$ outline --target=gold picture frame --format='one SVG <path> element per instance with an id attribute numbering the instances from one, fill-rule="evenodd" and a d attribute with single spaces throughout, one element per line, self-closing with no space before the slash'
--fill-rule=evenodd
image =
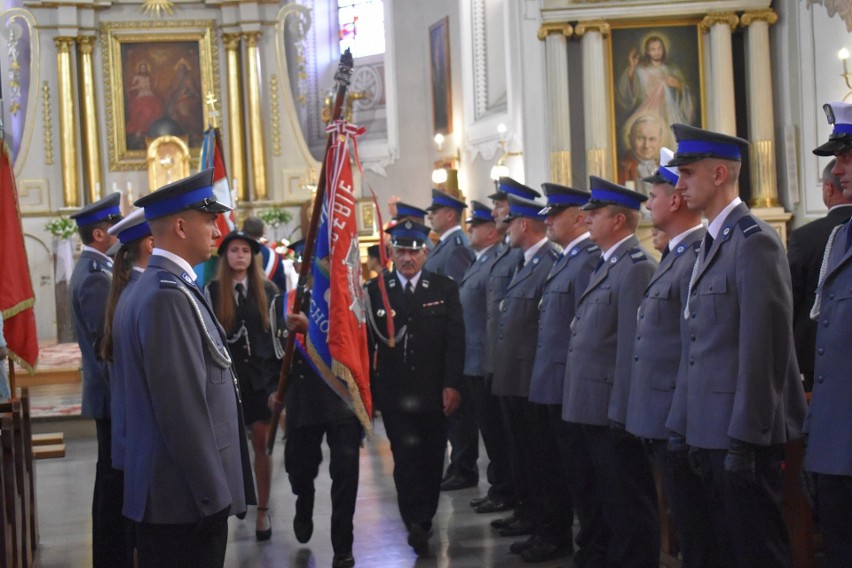
<path id="1" fill-rule="evenodd" d="M 675 144 L 670 128 L 671 124 L 678 122 L 701 126 L 705 123 L 706 101 L 704 93 L 703 44 L 699 19 L 684 19 L 671 21 L 612 22 L 608 39 L 610 99 L 612 134 L 613 168 L 617 182 L 646 194 L 651 187 L 640 179 L 652 175 L 659 163 L 660 147 L 664 146 L 674 150 Z"/>
<path id="2" fill-rule="evenodd" d="M 452 94 L 451 80 L 449 32 L 449 17 L 445 17 L 429 27 L 430 47 L 430 66 L 433 109 L 433 129 L 434 133 L 448 134 L 452 133 L 453 123 Z"/>
<path id="3" fill-rule="evenodd" d="M 105 102 L 110 171 L 144 170 L 147 166 L 146 151 L 150 140 L 164 134 L 185 136 L 188 141 L 193 167 L 197 168 L 204 129 L 210 124 L 209 108 L 205 101 L 210 93 L 219 100 L 219 52 L 214 49 L 215 21 L 210 20 L 107 22 L 101 24 L 101 43 L 103 47 L 103 73 L 106 93 Z"/>
<path id="4" fill-rule="evenodd" d="M 356 217 L 357 234 L 361 237 L 375 237 L 379 236 L 378 217 L 376 211 L 375 203 L 372 198 L 357 198 Z"/>

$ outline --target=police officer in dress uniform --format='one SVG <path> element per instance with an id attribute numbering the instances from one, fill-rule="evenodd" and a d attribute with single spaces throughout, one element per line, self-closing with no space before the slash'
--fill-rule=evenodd
<path id="1" fill-rule="evenodd" d="M 791 281 L 783 246 L 775 229 L 751 215 L 738 196 L 738 176 L 746 140 L 676 123 L 672 128 L 679 145 L 668 165 L 679 169 L 678 187 L 690 209 L 701 210 L 710 222 L 691 274 L 684 313 L 684 361 L 666 426 L 685 435 L 693 465 L 700 473 L 722 566 L 792 566 L 790 543 L 779 507 L 782 491 L 782 466 L 785 442 L 800 435 L 806 404 L 793 346 Z"/>
<path id="2" fill-rule="evenodd" d="M 147 267 L 130 295 L 121 325 L 114 330 L 114 358 L 125 380 L 127 402 L 124 515 L 135 521 L 138 558 L 140 567 L 223 567 L 230 514 L 244 515 L 247 504 L 255 504 L 253 482 L 238 391 L 224 334 L 202 292 L 197 288 L 192 267 L 208 259 L 219 233 L 215 216 L 230 209 L 217 201 L 212 186 L 212 168 L 173 183 L 137 200 L 135 205 L 144 208 L 156 245 Z"/>
<path id="3" fill-rule="evenodd" d="M 561 419 L 564 377 L 568 343 L 565 339 L 566 322 L 572 321 L 580 294 L 585 290 L 599 255 L 599 247 L 590 241 L 585 222 L 585 212 L 579 208 L 588 201 L 589 192 L 551 183 L 543 183 L 542 188 L 547 197 L 547 205 L 541 212 L 546 218 L 547 238 L 562 247 L 562 251 L 546 278 L 539 308 L 538 339 L 529 390 L 529 399 L 532 411 L 531 484 L 540 486 L 545 497 L 540 522 L 536 532 L 525 544 L 531 549 L 522 551 L 524 560 L 543 560 L 572 549 L 572 532 L 575 501 L 581 505 L 585 496 L 576 487 L 575 473 L 577 462 L 584 460 L 576 443 L 576 427 L 572 427 Z M 587 556 L 588 537 L 600 522 L 590 518 L 585 507 L 577 506 L 581 529 L 577 542 L 580 549 L 575 555 L 575 562 Z"/>
<path id="4" fill-rule="evenodd" d="M 850 218 L 852 214 L 852 195 L 845 197 L 839 178 L 831 172 L 835 168 L 836 160 L 832 159 L 823 170 L 821 178 L 823 202 L 828 209 L 827 214 L 792 231 L 789 236 L 787 254 L 791 272 L 794 308 L 793 324 L 797 358 L 804 380 L 806 392 L 813 389 L 813 376 L 817 323 L 811 319 L 810 312 L 814 302 L 820 269 L 827 241 L 833 229 Z"/>
<path id="5" fill-rule="evenodd" d="M 588 211 L 587 222 L 591 239 L 602 251 L 588 285 L 580 297 L 572 323 L 563 399 L 563 420 L 582 425 L 583 440 L 589 450 L 590 460 L 582 475 L 582 484 L 593 483 L 592 493 L 598 501 L 609 531 L 609 543 L 594 545 L 595 550 L 605 549 L 606 564 L 626 568 L 659 566 L 659 523 L 654 482 L 643 446 L 639 440 L 623 430 L 626 418 L 637 311 L 645 289 L 656 267 L 648 252 L 641 247 L 635 233 L 640 217 L 640 206 L 648 197 L 592 175 L 590 179 L 591 197 L 583 209 Z"/>
<path id="6" fill-rule="evenodd" d="M 677 168 L 665 166 L 674 154 L 668 147 L 660 150 L 660 166 L 655 174 L 642 180 L 651 185 L 646 205 L 653 225 L 669 237 L 659 265 L 647 287 L 638 314 L 626 425 L 627 431 L 644 440 L 652 455 L 654 464 L 662 479 L 664 492 L 673 513 L 678 545 L 685 568 L 722 566 L 718 563 L 708 514 L 703 500 L 697 499 L 701 489 L 700 480 L 690 468 L 686 458 L 686 446 L 682 435 L 670 432 L 665 425 L 670 409 L 679 369 L 683 344 L 681 327 L 688 283 L 699 247 L 706 231 L 701 222 L 701 212 L 687 207 L 682 195 L 675 188 L 678 176 Z M 672 452 L 667 450 L 671 438 Z"/>
<path id="7" fill-rule="evenodd" d="M 425 243 L 429 230 L 426 226 L 408 220 L 389 228 L 395 270 L 383 274 L 392 312 L 388 314 L 381 300 L 378 282 L 372 281 L 367 285 L 370 307 L 369 316 L 373 338 L 370 343 L 376 364 L 372 388 L 373 397 L 381 411 L 394 460 L 394 479 L 402 519 L 408 531 L 408 542 L 419 556 L 428 554 L 433 519 L 438 503 L 446 442 L 446 418 L 457 409 L 460 398 L 458 387 L 462 380 L 464 357 L 464 324 L 457 284 L 445 276 L 432 273 L 422 268 L 426 256 Z M 387 317 L 393 317 L 396 333 L 395 346 L 390 347 L 386 325 Z"/>
<path id="8" fill-rule="evenodd" d="M 506 441 L 510 457 L 513 483 L 516 495 L 521 495 L 523 509 L 527 512 L 528 528 L 532 529 L 542 521 L 542 513 L 549 504 L 540 484 L 531 478 L 531 451 L 536 433 L 531 430 L 534 420 L 533 409 L 528 400 L 530 382 L 536 350 L 538 330 L 538 308 L 546 278 L 560 251 L 559 247 L 547 239 L 542 204 L 509 194 L 509 211 L 504 220 L 509 245 L 522 251 L 504 296 L 499 305 L 500 314 L 494 356 L 494 370 L 491 393 L 499 398 L 504 422 L 509 435 Z M 529 548 L 523 550 L 525 543 L 521 542 L 511 550 L 517 553 L 530 552 Z M 559 551 L 554 542 L 542 542 L 553 546 L 550 553 L 554 558 Z"/>
<path id="9" fill-rule="evenodd" d="M 826 568 L 838 568 L 852 565 L 852 408 L 849 403 L 850 381 L 852 370 L 849 354 L 852 343 L 852 314 L 849 299 L 852 295 L 852 223 L 848 220 L 833 231 L 826 248 L 812 317 L 817 321 L 816 358 L 814 369 L 814 384 L 807 423 L 808 443 L 803 467 L 816 476 L 815 500 L 826 557 Z M 831 173 L 838 177 L 846 198 L 852 198 L 852 105 L 835 101 L 824 106 L 833 131 L 828 141 L 814 150 L 817 155 L 834 155 L 838 159 Z"/>
<path id="10" fill-rule="evenodd" d="M 495 220 L 497 228 L 504 236 L 504 240 L 501 244 L 491 268 L 486 291 L 487 318 L 484 368 L 486 385 L 490 393 L 494 374 L 495 354 L 501 314 L 499 307 L 511 279 L 523 254 L 520 248 L 510 246 L 504 235 L 509 225 L 503 221 L 508 214 L 508 199 L 510 195 L 532 200 L 541 196 L 539 192 L 520 183 L 509 177 L 502 177 L 498 180 L 496 192 L 488 196 L 493 202 L 492 216 Z M 516 508 L 509 517 L 493 520 L 490 525 L 504 536 L 516 536 L 531 533 L 532 525 L 521 506 L 522 496 L 512 495 Z M 506 442 L 508 436 L 503 419 L 493 419 L 501 416 L 500 403 L 492 394 L 489 427 L 494 430 L 493 436 L 503 440 L 502 448 L 506 455 L 506 460 L 493 460 L 492 466 L 505 463 L 509 469 L 500 475 L 511 479 L 511 459 Z M 470 503 L 476 507 L 482 504 L 482 498 L 477 498 Z"/>
<path id="11" fill-rule="evenodd" d="M 487 471 L 490 487 L 484 499 L 476 499 L 475 510 L 479 513 L 491 513 L 510 509 L 513 505 L 514 495 L 511 482 L 508 458 L 504 446 L 505 440 L 500 435 L 502 427 L 492 428 L 491 423 L 500 421 L 499 408 L 484 378 L 485 336 L 487 315 L 486 290 L 492 264 L 500 250 L 501 233 L 497 228 L 489 207 L 478 201 L 472 201 L 472 214 L 467 219 L 471 247 L 475 252 L 475 259 L 460 282 L 459 289 L 465 324 L 465 363 L 464 367 L 465 383 L 478 427 L 482 434 L 483 442 L 490 461 Z"/>
<path id="12" fill-rule="evenodd" d="M 465 202 L 437 189 L 432 189 L 432 204 L 426 209 L 432 229 L 441 238 L 434 248 L 429 251 L 424 268 L 431 272 L 448 276 L 458 283 L 461 281 L 466 271 L 473 261 L 474 255 L 461 225 L 462 212 L 467 206 Z M 454 490 L 477 486 L 479 473 L 477 464 L 479 443 L 479 435 L 470 398 L 466 390 L 466 385 L 462 382 L 460 392 L 462 399 L 459 409 L 448 420 L 448 438 L 451 446 L 450 461 L 442 481 L 442 490 Z"/>
<path id="13" fill-rule="evenodd" d="M 95 420 L 98 444 L 98 456 L 92 510 L 92 530 L 93 566 L 110 568 L 127 564 L 121 516 L 121 474 L 112 467 L 111 446 L 110 392 L 107 366 L 100 356 L 100 344 L 103 337 L 106 306 L 112 279 L 113 260 L 106 253 L 116 241 L 116 237 L 108 233 L 108 229 L 121 219 L 120 208 L 120 193 L 114 193 L 70 215 L 76 222 L 83 246 L 69 283 L 73 323 L 82 358 L 83 383 L 81 415 Z"/>

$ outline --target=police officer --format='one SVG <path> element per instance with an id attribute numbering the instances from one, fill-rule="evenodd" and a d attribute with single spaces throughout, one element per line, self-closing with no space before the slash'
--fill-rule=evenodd
<path id="1" fill-rule="evenodd" d="M 134 203 L 144 209 L 156 246 L 144 273 L 132 290 L 121 326 L 114 329 L 115 362 L 125 380 L 127 402 L 124 515 L 136 522 L 136 542 L 140 567 L 186 566 L 223 567 L 230 514 L 245 514 L 246 504 L 255 504 L 251 468 L 236 383 L 223 331 L 199 287 L 192 267 L 207 260 L 219 234 L 215 216 L 230 209 L 216 200 L 212 185 L 212 168 L 165 186 Z"/>
<path id="2" fill-rule="evenodd" d="M 682 434 L 672 434 L 665 424 L 670 410 L 681 360 L 682 341 L 681 330 L 687 287 L 698 249 L 706 232 L 701 222 L 701 212 L 687 207 L 682 195 L 674 189 L 678 178 L 677 168 L 665 166 L 674 154 L 667 148 L 661 148 L 660 165 L 655 174 L 643 179 L 651 186 L 646 204 L 652 224 L 670 238 L 662 253 L 662 260 L 647 287 L 638 314 L 626 425 L 627 431 L 646 441 L 662 479 L 664 491 L 673 513 L 679 551 L 682 555 L 684 568 L 719 566 L 708 515 L 703 500 L 695 499 L 700 493 L 700 480 L 689 467 L 686 458 L 686 446 Z M 672 440 L 672 453 L 667 450 L 670 436 Z"/>
<path id="3" fill-rule="evenodd" d="M 121 474 L 112 468 L 109 376 L 105 362 L 100 358 L 100 344 L 103 337 L 106 306 L 111 286 L 113 261 L 106 253 L 116 241 L 116 237 L 108 233 L 108 229 L 120 219 L 120 193 L 113 193 L 69 216 L 76 222 L 83 246 L 81 254 L 74 268 L 69 284 L 73 322 L 82 358 L 83 384 L 81 415 L 95 420 L 98 444 L 98 454 L 92 512 L 92 528 L 93 564 L 96 568 L 126 565 L 121 513 Z"/>
<path id="4" fill-rule="evenodd" d="M 433 518 L 437 508 L 446 442 L 446 418 L 457 409 L 460 399 L 458 387 L 462 380 L 464 357 L 464 325 L 457 284 L 447 277 L 423 269 L 426 255 L 425 244 L 429 228 L 411 221 L 405 221 L 386 230 L 391 236 L 394 271 L 383 274 L 392 310 L 388 314 L 383 306 L 377 280 L 367 284 L 370 306 L 369 316 L 374 340 L 370 342 L 377 362 L 371 392 L 381 411 L 394 460 L 394 479 L 402 519 L 408 531 L 408 542 L 419 556 L 428 554 Z M 385 324 L 388 317 L 393 317 L 396 331 L 395 346 L 391 347 Z"/>
<path id="5" fill-rule="evenodd" d="M 785 442 L 799 435 L 805 410 L 804 394 L 793 347 L 791 282 L 783 246 L 775 229 L 751 215 L 738 196 L 738 178 L 746 140 L 676 123 L 672 128 L 679 145 L 669 165 L 679 167 L 678 187 L 690 209 L 701 210 L 710 222 L 691 275 L 684 312 L 686 331 L 682 380 L 678 383 L 667 426 L 677 432 L 685 432 L 696 469 L 700 471 L 708 503 L 717 547 L 724 566 L 791 566 L 789 537 L 779 508 Z"/>
<path id="6" fill-rule="evenodd" d="M 510 195 L 532 200 L 540 196 L 539 192 L 520 183 L 509 177 L 500 177 L 495 193 L 488 196 L 493 202 L 492 216 L 495 220 L 497 228 L 504 236 L 504 240 L 491 267 L 486 293 L 487 317 L 484 369 L 486 382 L 490 393 L 494 372 L 495 356 L 501 312 L 499 307 L 519 262 L 524 257 L 521 248 L 510 246 L 505 235 L 508 225 L 504 220 L 508 213 L 508 199 Z M 522 518 L 522 509 L 518 505 L 521 496 L 514 495 L 513 499 L 517 505 L 511 516 L 492 521 L 490 525 L 507 536 L 516 536 L 530 533 L 533 528 L 528 518 Z M 492 424 L 496 431 L 499 427 L 499 436 L 504 442 L 504 451 L 508 451 L 505 442 L 509 435 L 501 418 L 500 424 Z M 499 403 L 496 399 L 492 402 L 499 408 Z M 503 474 L 511 475 L 511 469 Z M 517 525 L 509 528 L 510 523 Z"/>
<path id="7" fill-rule="evenodd" d="M 547 197 L 547 205 L 540 213 L 546 216 L 547 237 L 563 249 L 545 280 L 539 310 L 538 339 L 529 390 L 529 399 L 533 417 L 531 448 L 530 483 L 540 487 L 545 498 L 542 504 L 541 520 L 535 534 L 528 542 L 530 549 L 522 552 L 523 559 L 546 559 L 572 549 L 572 532 L 575 501 L 582 504 L 585 497 L 576 486 L 575 468 L 584 460 L 576 443 L 577 438 L 576 427 L 572 427 L 561 419 L 564 377 L 568 343 L 565 339 L 565 323 L 572 320 L 580 294 L 584 291 L 599 256 L 599 247 L 590 241 L 585 222 L 585 212 L 579 208 L 588 201 L 589 192 L 551 183 L 543 183 L 542 188 Z M 577 510 L 582 530 L 577 541 L 580 550 L 574 555 L 576 564 L 588 556 L 589 535 L 594 532 L 595 521 L 586 513 L 588 509 L 579 505 Z"/>
<path id="8" fill-rule="evenodd" d="M 632 360 L 632 341 L 635 334 L 637 309 L 656 265 L 634 235 L 640 219 L 640 206 L 648 197 L 592 175 L 590 201 L 582 208 L 588 211 L 586 220 L 591 239 L 602 251 L 588 285 L 580 297 L 572 323 L 563 399 L 563 420 L 583 425 L 583 437 L 590 454 L 590 461 L 583 475 L 583 483 L 594 482 L 592 494 L 597 498 L 610 533 L 609 543 L 605 546 L 606 564 L 625 568 L 657 566 L 659 562 L 659 520 L 657 512 L 655 487 L 643 446 L 639 440 L 624 431 Z"/>
<path id="9" fill-rule="evenodd" d="M 465 363 L 464 368 L 465 382 L 476 420 L 490 461 L 487 471 L 490 488 L 485 496 L 471 501 L 477 513 L 491 513 L 510 509 L 514 502 L 508 458 L 504 445 L 506 440 L 501 436 L 502 429 L 497 399 L 490 394 L 490 386 L 485 382 L 484 372 L 486 320 L 487 316 L 486 291 L 492 263 L 499 253 L 502 234 L 497 228 L 489 207 L 478 201 L 472 201 L 472 214 L 467 220 L 471 246 L 475 252 L 475 259 L 460 282 L 459 289 L 465 324 Z"/>
<path id="10" fill-rule="evenodd" d="M 817 287 L 817 299 L 812 315 L 817 322 L 815 379 L 807 423 L 808 439 L 804 468 L 816 474 L 816 507 L 826 555 L 826 567 L 836 568 L 852 565 L 852 410 L 848 404 L 849 378 L 852 374 L 849 353 L 852 346 L 852 316 L 848 299 L 852 288 L 852 224 L 848 220 L 831 232 Z M 838 159 L 831 173 L 838 177 L 846 198 L 852 197 L 852 105 L 836 101 L 824 106 L 833 131 L 827 142 L 814 150 L 818 156 L 834 155 Z"/>
<path id="11" fill-rule="evenodd" d="M 470 247 L 461 225 L 461 213 L 467 206 L 465 202 L 437 189 L 432 189 L 432 204 L 427 208 L 428 218 L 434 232 L 439 235 L 440 239 L 434 248 L 429 251 L 424 268 L 431 272 L 448 276 L 459 283 L 473 260 L 474 254 Z M 448 419 L 448 437 L 451 447 L 450 461 L 442 481 L 442 490 L 448 491 L 477 486 L 479 474 L 477 463 L 479 443 L 479 434 L 469 396 L 466 392 L 466 385 L 462 382 L 461 389 L 462 401 L 458 411 Z"/>

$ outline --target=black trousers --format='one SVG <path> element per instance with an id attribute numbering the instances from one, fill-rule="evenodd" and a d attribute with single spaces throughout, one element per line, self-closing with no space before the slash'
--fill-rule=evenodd
<path id="1" fill-rule="evenodd" d="M 852 477 L 826 474 L 817 474 L 817 507 L 820 532 L 822 533 L 826 558 L 823 568 L 844 568 L 852 566 Z"/>
<path id="2" fill-rule="evenodd" d="M 136 523 L 136 539 L 139 563 L 139 568 L 223 568 L 228 535 L 228 523 L 225 517 L 219 522 L 202 532 L 198 531 L 195 523 L 181 524 L 162 524 Z"/>
<path id="3" fill-rule="evenodd" d="M 720 553 L 722 565 L 743 568 L 788 568 L 792 566 L 791 550 L 787 531 L 779 506 L 783 491 L 783 485 L 781 465 L 784 457 L 783 444 L 758 449 L 756 455 L 755 480 L 743 486 L 732 483 L 724 469 L 725 450 L 695 449 L 695 457 L 699 466 L 705 503 L 713 524 L 716 546 Z"/>
<path id="4" fill-rule="evenodd" d="M 710 521 L 710 515 L 702 495 L 701 479 L 689 465 L 686 452 L 669 452 L 667 448 L 667 440 L 651 440 L 654 465 L 660 473 L 664 492 L 673 516 L 673 523 L 680 553 L 682 557 L 682 568 L 726 568 L 719 556 L 713 535 L 713 527 Z"/>
<path id="5" fill-rule="evenodd" d="M 459 386 L 461 398 L 460 404 L 456 411 L 446 418 L 447 428 L 447 435 L 451 448 L 449 464 L 444 478 L 459 476 L 467 480 L 476 482 L 479 478 L 479 471 L 477 462 L 479 455 L 479 432 L 470 393 L 464 380 Z"/>
<path id="6" fill-rule="evenodd" d="M 577 549 L 574 555 L 575 563 L 579 566 L 599 567 L 604 566 L 610 535 L 603 513 L 604 497 L 601 486 L 592 466 L 591 453 L 588 440 L 581 425 L 562 421 L 561 410 L 550 418 L 558 431 L 559 452 L 572 494 L 572 502 L 580 525 L 580 529 L 575 539 Z"/>
<path id="7" fill-rule="evenodd" d="M 442 411 L 415 413 L 383 410 L 382 414 L 386 432 L 390 441 L 394 464 L 393 475 L 398 498 L 398 504 L 403 522 L 409 529 L 415 522 L 429 530 L 438 505 L 445 450 L 447 441 L 445 418 Z"/>
<path id="8" fill-rule="evenodd" d="M 92 510 L 92 528 L 93 564 L 94 568 L 133 567 L 132 523 L 122 515 L 124 483 L 123 471 L 112 468 L 111 447 L 111 419 L 95 419 L 98 445 L 98 453 Z"/>
<path id="9" fill-rule="evenodd" d="M 285 446 L 285 466 L 293 493 L 298 496 L 303 496 L 313 499 L 315 491 L 314 481 L 318 474 L 319 466 L 322 461 L 322 440 L 325 435 L 329 450 L 329 473 L 332 481 L 331 490 L 332 515 L 331 520 L 331 541 L 335 553 L 351 553 L 353 541 L 353 524 L 359 480 L 359 458 L 361 434 L 361 428 L 358 419 L 354 418 L 327 423 L 301 426 L 288 431 Z"/>
<path id="10" fill-rule="evenodd" d="M 573 522 L 574 516 L 569 476 L 560 457 L 558 424 L 552 420 L 554 416 L 561 421 L 561 405 L 544 405 L 529 402 L 525 404 L 529 436 L 528 442 L 529 480 L 530 504 L 533 510 L 536 526 L 536 534 L 541 540 L 566 549 L 573 549 Z"/>
<path id="11" fill-rule="evenodd" d="M 500 396 L 499 400 L 504 430 L 507 435 L 504 443 L 508 453 L 513 486 L 516 499 L 516 514 L 520 517 L 533 523 L 537 521 L 534 509 L 534 505 L 530 504 L 529 443 L 531 436 L 528 420 L 528 400 L 522 397 L 508 396 Z"/>
<path id="12" fill-rule="evenodd" d="M 488 480 L 491 486 L 488 491 L 488 496 L 493 499 L 513 503 L 515 499 L 508 453 L 498 397 L 492 395 L 490 391 L 490 379 L 483 377 L 465 376 L 465 380 L 472 405 L 477 425 L 482 435 L 483 442 L 489 459 L 489 464 L 487 470 Z"/>
<path id="13" fill-rule="evenodd" d="M 606 426 L 583 426 L 588 439 L 594 472 L 602 486 L 603 502 L 603 512 L 611 535 L 607 549 L 607 565 L 618 566 L 622 568 L 659 568 L 660 526 L 655 483 L 646 451 L 641 440 L 623 430 L 613 430 Z"/>

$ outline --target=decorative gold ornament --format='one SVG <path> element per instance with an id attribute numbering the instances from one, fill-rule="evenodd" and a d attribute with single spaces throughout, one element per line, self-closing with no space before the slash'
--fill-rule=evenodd
<path id="1" fill-rule="evenodd" d="M 279 130 L 280 126 L 279 106 L 278 83 L 276 74 L 270 77 L 270 103 L 272 136 L 273 156 L 281 156 L 281 139 Z"/>
<path id="2" fill-rule="evenodd" d="M 745 12 L 740 16 L 740 24 L 744 27 L 750 26 L 752 22 L 761 21 L 766 21 L 770 26 L 776 23 L 778 19 L 777 13 L 771 9 L 764 9 L 766 10 L 761 10 Z"/>
<path id="3" fill-rule="evenodd" d="M 540 27 L 537 33 L 538 40 L 544 41 L 549 34 L 557 33 L 561 33 L 564 37 L 568 38 L 572 36 L 574 32 L 574 29 L 572 25 L 568 23 L 543 23 Z"/>
<path id="4" fill-rule="evenodd" d="M 739 22 L 738 16 L 732 12 L 720 12 L 718 13 L 711 13 L 704 17 L 700 23 L 700 27 L 704 33 L 710 32 L 711 27 L 717 24 L 729 24 L 731 31 L 735 30 Z"/>
<path id="5" fill-rule="evenodd" d="M 591 20 L 589 21 L 584 21 L 578 22 L 574 28 L 574 33 L 579 37 L 583 36 L 588 31 L 596 31 L 606 38 L 611 33 L 611 27 L 608 22 L 601 20 Z"/>
<path id="6" fill-rule="evenodd" d="M 174 15 L 174 5 L 172 1 L 168 0 L 145 0 L 142 6 L 142 12 L 149 15 L 152 15 L 159 18 L 163 16 L 160 12 L 164 12 L 168 15 Z"/>
<path id="7" fill-rule="evenodd" d="M 52 137 L 51 114 L 50 93 L 50 87 L 48 81 L 44 80 L 42 85 L 43 115 L 44 143 L 44 161 L 45 165 L 51 165 L 55 162 L 53 160 Z"/>

